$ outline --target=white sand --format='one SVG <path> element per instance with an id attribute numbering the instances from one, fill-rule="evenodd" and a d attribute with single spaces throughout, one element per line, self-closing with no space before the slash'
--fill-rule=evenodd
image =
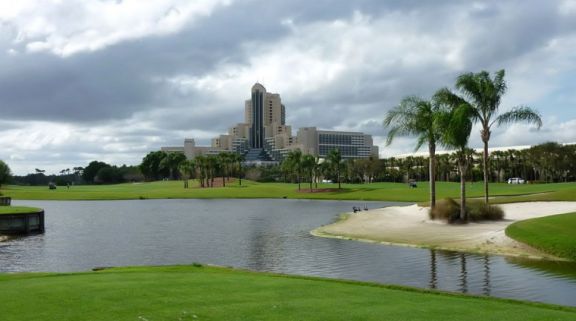
<path id="1" fill-rule="evenodd" d="M 492 222 L 472 223 L 461 225 L 451 225 L 438 221 L 432 221 L 428 219 L 428 208 L 416 206 L 389 207 L 350 214 L 348 219 L 316 229 L 311 233 L 320 236 L 359 240 L 399 245 L 426 247 L 450 250 L 543 258 L 556 259 L 556 258 L 536 250 L 526 245 L 513 240 L 505 235 L 505 228 L 516 221 L 557 214 L 576 212 L 576 202 L 528 202 L 524 203 L 500 204 L 505 213 L 505 220 Z"/>

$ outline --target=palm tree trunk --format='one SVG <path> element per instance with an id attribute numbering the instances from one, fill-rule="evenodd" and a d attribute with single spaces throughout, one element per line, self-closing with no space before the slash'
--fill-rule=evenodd
<path id="1" fill-rule="evenodd" d="M 435 177 L 435 165 L 436 161 L 435 156 L 435 145 L 430 143 L 429 148 L 429 168 L 430 200 L 430 204 L 431 210 L 435 208 L 436 201 L 435 203 L 436 198 Z"/>
<path id="2" fill-rule="evenodd" d="M 464 222 L 468 221 L 467 220 L 466 207 L 466 190 L 465 181 L 466 181 L 465 177 L 467 168 L 466 169 L 465 161 L 463 160 L 459 160 L 460 180 L 461 189 L 460 194 L 460 219 Z"/>
<path id="3" fill-rule="evenodd" d="M 300 173 L 297 174 L 298 187 L 298 191 L 302 190 L 301 189 L 301 182 Z"/>
<path id="4" fill-rule="evenodd" d="M 489 173 L 488 150 L 488 142 L 487 140 L 483 140 L 484 145 L 483 156 L 484 187 L 484 199 L 485 205 L 489 205 L 489 189 L 488 185 Z"/>

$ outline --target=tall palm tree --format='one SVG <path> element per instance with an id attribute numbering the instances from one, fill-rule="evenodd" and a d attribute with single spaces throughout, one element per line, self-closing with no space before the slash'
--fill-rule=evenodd
<path id="1" fill-rule="evenodd" d="M 237 153 L 232 153 L 231 155 L 231 159 L 234 164 L 236 164 L 236 169 L 239 182 L 239 186 L 242 186 L 242 172 L 243 170 L 242 165 L 245 160 L 245 159 L 244 155 Z"/>
<path id="2" fill-rule="evenodd" d="M 438 142 L 441 135 L 441 130 L 438 120 L 442 106 L 434 101 L 427 101 L 414 96 L 410 96 L 403 99 L 399 105 L 388 112 L 384 121 L 384 125 L 390 128 L 387 138 L 387 145 L 391 144 L 396 135 L 416 135 L 418 139 L 415 150 L 418 150 L 422 145 L 427 144 L 429 153 L 430 201 L 431 208 L 435 208 L 436 200 L 435 173 L 436 161 L 435 153 Z"/>
<path id="3" fill-rule="evenodd" d="M 289 152 L 285 161 L 287 165 L 291 172 L 296 174 L 298 185 L 298 189 L 300 192 L 301 188 L 301 184 L 302 164 L 302 151 L 299 149 L 294 149 Z"/>
<path id="4" fill-rule="evenodd" d="M 466 204 L 466 175 L 470 161 L 469 155 L 471 151 L 467 146 L 473 123 L 473 108 L 469 105 L 465 103 L 456 105 L 447 105 L 452 108 L 450 112 L 442 112 L 439 116 L 439 123 L 444 129 L 440 138 L 440 142 L 447 147 L 456 149 L 456 156 L 460 177 L 461 190 L 460 195 L 460 219 L 463 223 L 467 221 Z"/>
<path id="5" fill-rule="evenodd" d="M 192 178 L 193 174 L 195 171 L 195 161 L 193 160 L 186 160 L 182 162 L 181 162 L 178 169 L 179 169 L 180 173 L 181 176 L 184 182 L 184 188 L 189 188 L 189 179 Z"/>
<path id="6" fill-rule="evenodd" d="M 338 187 L 339 191 L 341 188 L 341 172 L 343 165 L 341 154 L 339 149 L 331 149 L 327 156 L 327 159 L 331 170 L 335 173 L 337 177 Z"/>
<path id="7" fill-rule="evenodd" d="M 309 154 L 305 154 L 302 158 L 302 165 L 303 171 L 307 174 L 309 181 L 310 192 L 312 192 L 313 186 L 314 176 L 316 165 L 316 159 L 313 155 Z"/>
<path id="8" fill-rule="evenodd" d="M 498 126 L 521 121 L 536 124 L 539 129 L 542 125 L 542 121 L 540 116 L 534 109 L 524 106 L 513 107 L 510 111 L 498 115 L 498 110 L 500 106 L 502 96 L 506 93 L 507 87 L 506 83 L 504 79 L 505 72 L 503 69 L 495 72 L 493 79 L 487 71 L 482 71 L 478 73 L 464 73 L 457 78 L 455 87 L 460 92 L 460 96 L 453 93 L 448 89 L 442 89 L 440 95 L 455 102 L 460 101 L 465 101 L 473 108 L 471 109 L 473 122 L 480 123 L 481 127 L 480 133 L 483 144 L 483 160 L 484 198 L 485 204 L 489 204 L 489 192 L 488 188 L 489 174 L 488 144 L 490 139 L 492 126 Z"/>

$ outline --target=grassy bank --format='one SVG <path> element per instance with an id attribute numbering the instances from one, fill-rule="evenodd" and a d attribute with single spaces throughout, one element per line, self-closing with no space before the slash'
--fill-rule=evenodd
<path id="1" fill-rule="evenodd" d="M 434 293 L 418 290 L 364 283 L 282 276 L 208 267 L 178 266 L 174 267 L 146 267 L 113 269 L 96 272 L 65 274 L 0 274 L 0 309 L 3 321 L 38 320 L 137 320 L 344 320 L 575 320 L 576 309 L 506 300 L 475 297 L 454 294 Z"/>
<path id="2" fill-rule="evenodd" d="M 335 184 L 319 184 L 318 189 L 330 189 L 329 191 L 309 193 L 306 184 L 302 184 L 302 191 L 298 192 L 296 184 L 274 183 L 260 183 L 244 181 L 242 187 L 238 186 L 237 182 L 231 183 L 227 187 L 205 188 L 198 188 L 196 182 L 191 183 L 191 189 L 183 189 L 183 182 L 172 181 L 131 184 L 74 186 L 69 189 L 61 188 L 50 190 L 46 187 L 8 186 L 3 187 L 2 193 L 15 199 L 42 200 L 78 200 L 131 199 L 190 198 L 284 198 L 351 200 L 367 200 L 421 202 L 426 202 L 429 198 L 427 182 L 420 182 L 418 188 L 410 188 L 404 183 L 343 184 L 342 190 L 337 190 Z M 515 185 L 501 184 L 490 184 L 491 195 L 497 197 L 493 202 L 509 202 L 538 200 L 545 201 L 576 200 L 576 183 L 560 183 L 556 184 Z M 459 183 L 439 182 L 437 186 L 437 199 L 448 197 L 458 198 L 459 194 Z M 481 182 L 469 184 L 467 192 L 469 197 L 481 197 L 483 194 Z"/>
<path id="3" fill-rule="evenodd" d="M 509 226 L 505 231 L 508 236 L 533 247 L 553 255 L 573 260 L 576 260 L 576 241 L 574 237 L 576 229 L 576 213 L 570 213 L 533 219 L 517 222 Z"/>
<path id="4" fill-rule="evenodd" d="M 15 214 L 30 213 L 34 213 L 42 211 L 40 210 L 42 209 L 32 207 L 18 206 L 0 206 L 0 215 L 7 214 Z"/>

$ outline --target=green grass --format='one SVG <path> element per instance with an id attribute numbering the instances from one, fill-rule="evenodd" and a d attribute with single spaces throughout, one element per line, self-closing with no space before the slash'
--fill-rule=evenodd
<path id="1" fill-rule="evenodd" d="M 192 184 L 193 188 L 183 189 L 183 182 L 169 181 L 133 184 L 74 186 L 69 189 L 61 188 L 50 190 L 46 187 L 10 186 L 4 187 L 1 193 L 14 199 L 41 200 L 99 200 L 130 199 L 205 198 L 283 198 L 354 200 L 367 200 L 421 202 L 426 202 L 429 198 L 427 182 L 420 182 L 418 188 L 412 189 L 405 184 L 399 183 L 343 184 L 341 190 L 317 193 L 297 192 L 297 184 L 273 183 L 259 183 L 243 180 L 242 188 L 235 182 L 226 187 L 206 188 L 198 188 L 196 183 Z M 576 183 L 567 183 L 524 185 L 511 185 L 500 183 L 490 185 L 491 196 L 498 196 L 493 202 L 511 202 L 541 200 L 576 200 Z M 439 182 L 437 186 L 437 198 L 452 197 L 456 199 L 459 195 L 459 183 Z M 481 197 L 483 193 L 481 181 L 467 186 L 467 197 Z M 320 184 L 318 188 L 336 188 L 336 184 Z M 307 191 L 307 184 L 302 184 L 302 191 Z"/>
<path id="2" fill-rule="evenodd" d="M 365 283 L 267 274 L 208 267 L 186 266 L 165 267 L 144 267 L 118 268 L 96 272 L 64 274 L 0 274 L 0 313 L 2 321 L 41 320 L 47 321 L 84 320 L 133 320 L 137 321 L 176 320 L 397 320 L 511 320 L 576 320 L 576 309 L 572 308 L 481 297 L 476 297 Z"/>
<path id="3" fill-rule="evenodd" d="M 41 210 L 42 209 L 32 207 L 18 206 L 0 206 L 0 215 L 7 214 L 14 214 L 31 213 L 40 212 Z"/>
<path id="4" fill-rule="evenodd" d="M 576 260 L 576 213 L 563 214 L 526 220 L 514 223 L 506 228 L 506 234 L 510 237 L 553 255 L 573 260 Z"/>

